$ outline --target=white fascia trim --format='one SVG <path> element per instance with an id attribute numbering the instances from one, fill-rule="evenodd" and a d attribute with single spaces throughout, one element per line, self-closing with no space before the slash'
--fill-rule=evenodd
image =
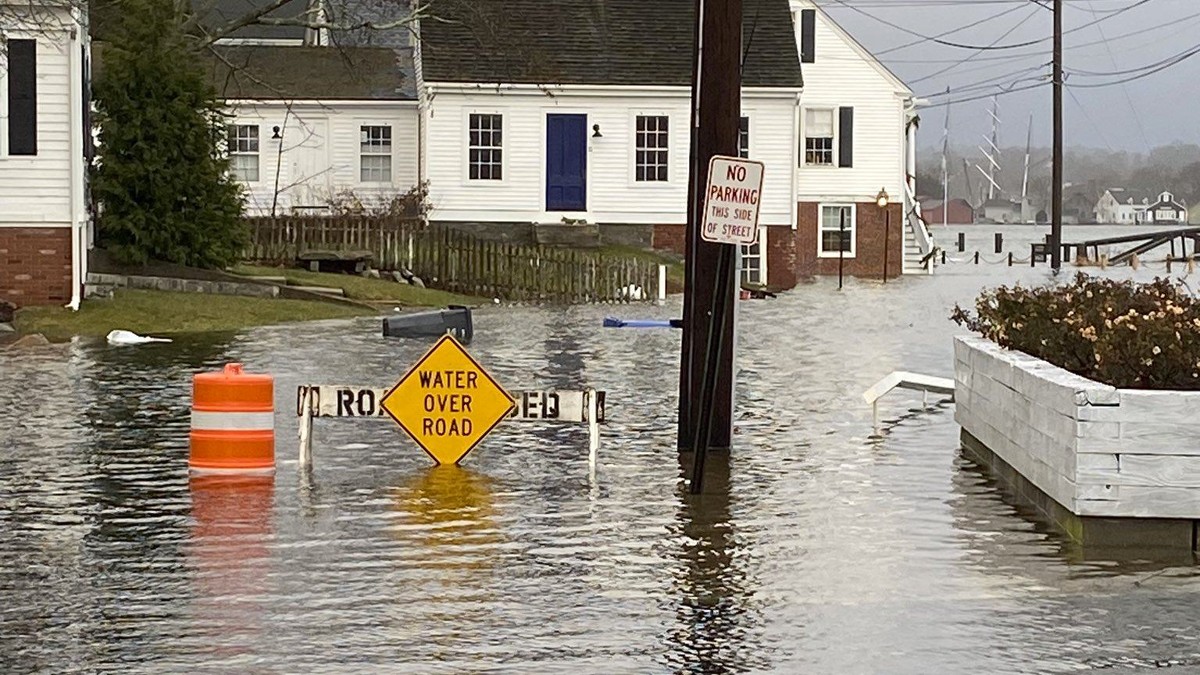
<path id="1" fill-rule="evenodd" d="M 434 82 L 426 82 L 425 86 L 430 92 L 471 94 L 478 93 L 505 93 L 539 95 L 544 95 L 547 90 L 574 94 L 618 97 L 625 96 L 680 95 L 691 96 L 691 86 L 645 85 L 592 85 L 572 84 L 554 85 L 486 83 Z M 801 88 L 742 87 L 742 95 L 760 98 L 780 98 L 789 99 L 801 92 Z"/>
<path id="2" fill-rule="evenodd" d="M 284 107 L 308 106 L 323 107 L 342 105 L 356 105 L 377 107 L 388 106 L 413 107 L 418 106 L 418 101 L 406 99 L 385 100 L 369 99 L 251 99 L 231 99 L 223 99 L 222 104 L 230 106 L 239 106 L 270 105 Z"/>

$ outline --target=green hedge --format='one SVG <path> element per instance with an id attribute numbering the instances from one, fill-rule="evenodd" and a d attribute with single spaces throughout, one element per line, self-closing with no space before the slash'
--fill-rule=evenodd
<path id="1" fill-rule="evenodd" d="M 1002 286 L 984 291 L 976 300 L 974 314 L 956 305 L 950 319 L 1007 349 L 1018 350 L 1088 378 L 1120 388 L 1200 390 L 1200 303 L 1184 287 L 1169 279 L 1156 278 L 1153 282 L 1143 283 L 1093 278 L 1079 272 L 1070 283 L 1031 288 Z"/>

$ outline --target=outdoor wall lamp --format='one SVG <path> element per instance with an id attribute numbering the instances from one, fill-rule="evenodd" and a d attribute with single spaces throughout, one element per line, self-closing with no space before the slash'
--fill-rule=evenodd
<path id="1" fill-rule="evenodd" d="M 889 202 L 889 196 L 884 188 L 881 189 L 876 198 L 876 202 L 879 207 L 884 210 L 885 223 L 883 259 L 883 270 L 882 277 L 885 284 L 887 283 L 888 271 L 888 264 L 890 241 L 890 211 L 886 209 Z"/>
<path id="2" fill-rule="evenodd" d="M 272 140 L 281 140 L 281 130 L 279 126 L 274 126 L 273 131 Z"/>
<path id="3" fill-rule="evenodd" d="M 594 138 L 601 138 L 602 136 L 600 129 L 600 124 L 593 124 L 593 130 L 594 132 L 592 136 Z"/>

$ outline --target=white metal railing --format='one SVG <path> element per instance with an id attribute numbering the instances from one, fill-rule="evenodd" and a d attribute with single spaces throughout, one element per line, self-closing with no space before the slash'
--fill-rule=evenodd
<path id="1" fill-rule="evenodd" d="M 912 205 L 907 219 L 927 269 L 932 272 L 936 258 L 934 254 L 936 247 L 933 237 L 928 228 L 921 212 L 920 204 L 916 197 L 911 184 L 906 181 L 905 186 L 907 200 Z"/>
<path id="2" fill-rule="evenodd" d="M 895 371 L 878 382 L 865 392 L 863 396 L 865 401 L 872 405 L 874 428 L 879 429 L 878 402 L 884 395 L 897 388 L 921 391 L 924 397 L 931 393 L 947 395 L 953 400 L 955 391 L 955 383 L 953 379 L 937 377 L 904 371 Z"/>

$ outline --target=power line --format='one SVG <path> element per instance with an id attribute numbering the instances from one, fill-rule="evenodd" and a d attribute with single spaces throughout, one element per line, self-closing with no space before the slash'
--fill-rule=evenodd
<path id="1" fill-rule="evenodd" d="M 933 42 L 940 45 L 963 49 L 980 50 L 1003 50 L 1020 48 L 1036 45 L 1051 39 L 1047 37 L 1031 41 L 1001 45 L 994 43 L 987 45 L 973 45 L 948 41 L 934 36 L 928 36 L 885 19 L 880 18 L 845 0 L 832 0 L 840 5 L 864 15 L 878 22 L 911 35 L 921 38 L 921 42 Z M 1114 10 L 1110 13 L 1093 21 L 1063 32 L 1064 35 L 1079 31 L 1151 2 L 1151 0 L 1137 0 L 1133 4 Z"/>
<path id="2" fill-rule="evenodd" d="M 1086 107 L 1082 105 L 1074 92 L 1067 88 L 1067 92 L 1079 108 L 1085 119 L 1090 125 L 1108 149 L 1113 152 L 1113 147 L 1109 142 L 1103 131 L 1093 120 L 1088 112 Z"/>
<path id="3" fill-rule="evenodd" d="M 1200 46 L 1196 46 L 1189 50 L 1138 74 L 1109 82 L 1070 85 L 1077 88 L 1098 88 L 1122 84 L 1139 80 L 1167 69 L 1185 61 L 1200 53 Z"/>
<path id="4" fill-rule="evenodd" d="M 941 38 L 954 33 L 969 29 L 987 22 L 1001 18 L 1006 15 L 1019 10 L 1023 8 L 1023 3 L 1014 6 L 999 13 L 951 30 L 945 31 L 933 37 L 937 38 Z M 925 42 L 925 38 L 880 51 L 876 53 L 876 57 L 889 53 L 907 48 Z"/>
<path id="5" fill-rule="evenodd" d="M 1132 113 L 1138 128 L 1144 146 L 1149 146 L 1143 123 L 1133 102 L 1127 86 L 1122 85 L 1123 93 Z M 1110 44 L 1108 42 L 1102 26 L 1096 25 L 1101 37 L 1113 68 L 1117 68 L 1117 63 Z M 1089 2 L 1088 6 L 1092 13 L 1094 18 L 1097 13 L 1093 3 Z"/>
<path id="6" fill-rule="evenodd" d="M 911 80 L 906 83 L 910 85 L 931 79 L 950 71 L 968 62 L 983 53 L 984 50 L 979 50 L 972 54 L 961 60 L 961 61 L 924 76 Z M 992 44 L 996 44 L 1004 39 L 1037 14 L 1036 9 L 995 39 Z"/>

